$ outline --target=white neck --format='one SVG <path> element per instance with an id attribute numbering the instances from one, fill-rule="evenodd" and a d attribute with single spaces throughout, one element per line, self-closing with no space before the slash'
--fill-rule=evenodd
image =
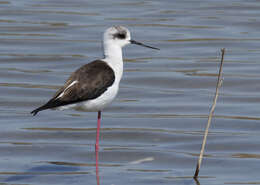
<path id="1" fill-rule="evenodd" d="M 114 45 L 108 42 L 104 42 L 103 44 L 104 54 L 104 58 L 103 60 L 107 62 L 109 66 L 113 69 L 116 75 L 116 81 L 119 83 L 121 79 L 123 71 L 123 65 L 122 48 L 120 46 L 116 45 Z"/>
<path id="2" fill-rule="evenodd" d="M 123 59 L 122 56 L 122 48 L 120 46 L 112 44 L 113 43 L 108 42 L 104 42 L 103 44 L 104 54 L 104 58 L 113 58 L 118 60 L 122 60 Z"/>

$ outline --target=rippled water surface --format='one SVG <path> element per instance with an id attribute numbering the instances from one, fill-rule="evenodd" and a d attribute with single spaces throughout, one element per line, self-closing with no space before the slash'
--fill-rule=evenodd
<path id="1" fill-rule="evenodd" d="M 77 110 L 57 111 L 44 111 L 35 117 L 30 116 L 30 111 L 47 101 L 73 71 L 82 65 L 102 56 L 101 38 L 104 30 L 112 25 L 124 25 L 130 29 L 132 38 L 160 48 L 160 51 L 134 46 L 124 47 L 124 73 L 119 93 L 115 101 L 103 112 L 99 166 L 100 185 L 120 185 L 197 184 L 192 178 L 200 148 L 209 110 L 214 95 L 221 48 L 226 48 L 224 68 L 224 80 L 209 135 L 198 184 L 204 185 L 221 184 L 260 184 L 260 136 L 259 132 L 260 128 L 260 73 L 260 34 L 259 30 L 260 18 L 260 1 L 231 0 L 227 1 L 193 0 L 138 1 L 134 0 L 119 1 L 113 0 L 92 1 L 86 0 L 0 0 L 0 184 L 38 185 L 45 184 L 59 185 L 64 184 L 96 184 L 96 175 L 94 145 L 97 114 Z"/>

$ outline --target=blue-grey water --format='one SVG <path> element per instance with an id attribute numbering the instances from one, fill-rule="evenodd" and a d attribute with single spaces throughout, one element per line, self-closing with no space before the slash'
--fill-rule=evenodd
<path id="1" fill-rule="evenodd" d="M 90 113 L 77 110 L 57 111 L 50 110 L 41 112 L 36 117 L 32 117 L 29 112 L 49 99 L 72 72 L 82 65 L 102 56 L 101 38 L 104 30 L 112 25 L 124 25 L 130 30 L 134 39 L 162 49 L 157 51 L 137 46 L 127 46 L 124 50 L 124 75 L 121 82 L 120 91 L 115 101 L 103 112 L 99 166 L 100 185 L 144 185 L 173 184 L 196 185 L 192 178 L 195 168 L 209 111 L 214 95 L 221 48 L 226 48 L 224 67 L 224 79 L 208 139 L 199 179 L 200 185 L 239 184 L 260 184 L 260 92 L 260 34 L 259 30 L 260 18 L 260 1 L 222 0 L 217 1 L 205 0 L 127 0 L 123 1 L 109 0 L 94 1 L 86 0 L 0 0 L 0 185 L 62 185 L 66 184 L 89 185 L 96 185 L 95 155 L 94 148 L 97 113 Z"/>

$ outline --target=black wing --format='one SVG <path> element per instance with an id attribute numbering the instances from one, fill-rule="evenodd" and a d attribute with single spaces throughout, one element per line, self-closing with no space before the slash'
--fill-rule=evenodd
<path id="1" fill-rule="evenodd" d="M 94 99 L 102 94 L 114 83 L 115 77 L 113 69 L 103 61 L 97 60 L 83 66 L 74 72 L 68 79 L 62 88 L 60 88 L 52 98 L 47 103 L 31 112 L 35 116 L 38 112 L 46 109 L 58 107 L 83 101 Z"/>

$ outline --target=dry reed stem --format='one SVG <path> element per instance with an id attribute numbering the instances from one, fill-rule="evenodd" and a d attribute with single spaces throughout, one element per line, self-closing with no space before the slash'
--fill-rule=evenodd
<path id="1" fill-rule="evenodd" d="M 223 79 L 222 78 L 222 70 L 224 58 L 225 50 L 225 48 L 222 48 L 221 51 L 222 55 L 221 57 L 221 61 L 219 70 L 218 79 L 216 87 L 215 98 L 214 96 L 213 104 L 210 111 L 209 115 L 206 129 L 204 135 L 203 142 L 201 148 L 200 155 L 197 162 L 196 170 L 194 175 L 194 179 L 197 179 L 201 165 L 202 160 L 204 151 L 205 149 L 206 140 L 208 135 L 208 131 L 210 126 L 213 114 L 216 106 L 219 90 L 220 86 L 221 87 Z"/>

